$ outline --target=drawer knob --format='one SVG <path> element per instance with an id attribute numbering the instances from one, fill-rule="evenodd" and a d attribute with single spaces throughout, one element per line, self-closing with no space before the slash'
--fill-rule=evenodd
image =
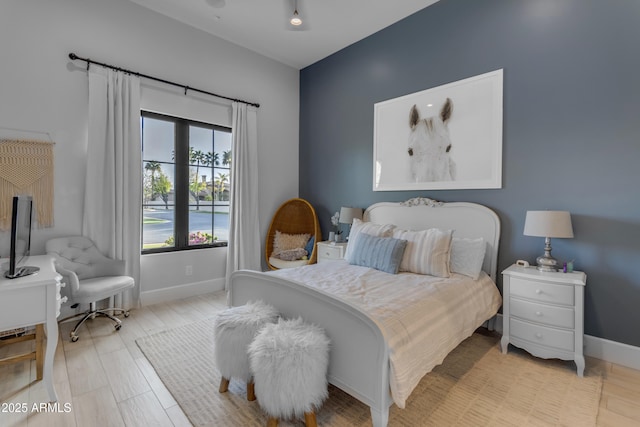
<path id="1" fill-rule="evenodd" d="M 542 316 L 542 312 L 541 311 L 537 311 L 536 310 L 535 315 L 539 317 Z"/>
<path id="2" fill-rule="evenodd" d="M 535 293 L 539 295 L 540 294 L 542 294 L 542 290 L 540 289 L 536 289 Z"/>
<path id="3" fill-rule="evenodd" d="M 540 333 L 536 333 L 535 336 L 536 338 L 540 339 L 544 336 Z"/>

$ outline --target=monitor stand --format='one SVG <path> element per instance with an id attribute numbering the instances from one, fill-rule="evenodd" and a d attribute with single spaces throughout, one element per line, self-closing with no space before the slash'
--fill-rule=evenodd
<path id="1" fill-rule="evenodd" d="M 24 267 L 20 267 L 16 268 L 15 274 L 11 275 L 8 270 L 5 274 L 5 277 L 9 279 L 13 279 L 31 275 L 36 273 L 39 272 L 40 268 L 35 266 L 22 266 Z"/>

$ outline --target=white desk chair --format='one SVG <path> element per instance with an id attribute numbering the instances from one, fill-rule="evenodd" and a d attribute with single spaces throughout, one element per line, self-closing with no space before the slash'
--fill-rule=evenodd
<path id="1" fill-rule="evenodd" d="M 134 286 L 134 278 L 124 275 L 125 262 L 105 257 L 90 239 L 80 236 L 49 239 L 46 244 L 46 252 L 55 257 L 56 270 L 63 276 L 66 283 L 70 289 L 70 296 L 72 303 L 89 304 L 89 311 L 60 320 L 60 322 L 82 316 L 70 334 L 71 341 L 76 342 L 79 338 L 77 332 L 80 326 L 88 319 L 92 319 L 99 315 L 108 317 L 114 321 L 116 331 L 121 328 L 121 321 L 114 315 L 121 313 L 128 317 L 128 310 L 112 307 L 104 309 L 96 309 L 96 302 L 113 296 L 125 290 Z"/>

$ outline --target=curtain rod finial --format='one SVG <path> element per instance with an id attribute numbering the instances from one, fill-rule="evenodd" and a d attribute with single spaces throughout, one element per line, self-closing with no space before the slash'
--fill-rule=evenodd
<path id="1" fill-rule="evenodd" d="M 69 55 L 68 55 L 71 60 L 76 60 L 78 58 L 76 54 L 74 53 L 69 53 Z"/>

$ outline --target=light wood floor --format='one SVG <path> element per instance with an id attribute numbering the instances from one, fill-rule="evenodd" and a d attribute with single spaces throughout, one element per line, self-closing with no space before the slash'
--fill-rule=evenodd
<path id="1" fill-rule="evenodd" d="M 119 332 L 115 332 L 111 322 L 101 318 L 86 323 L 81 330 L 79 342 L 71 343 L 67 337 L 74 322 L 60 324 L 60 341 L 55 355 L 54 380 L 59 399 L 58 413 L 33 411 L 33 403 L 48 402 L 48 396 L 41 381 L 35 381 L 35 361 L 27 361 L 0 367 L 0 426 L 88 427 L 93 426 L 190 426 L 189 421 L 156 374 L 135 343 L 135 339 L 196 321 L 212 317 L 226 305 L 224 293 L 219 292 L 162 304 L 155 305 L 132 311 Z M 640 371 L 588 357 L 586 375 L 601 375 L 604 382 L 598 417 L 598 426 L 624 427 L 640 425 Z M 12 352 L 24 350 L 33 343 L 20 343 L 12 346 Z M 17 412 L 10 404 L 22 408 L 25 403 L 27 412 Z M 9 355 L 7 349 L 1 349 L 0 358 Z"/>

